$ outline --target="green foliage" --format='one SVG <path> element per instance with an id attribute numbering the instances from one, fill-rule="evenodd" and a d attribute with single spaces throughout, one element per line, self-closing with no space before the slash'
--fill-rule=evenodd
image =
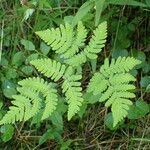
<path id="1" fill-rule="evenodd" d="M 148 118 L 149 108 L 149 103 L 150 84 L 149 80 L 150 72 L 150 59 L 149 47 L 150 43 L 148 23 L 150 19 L 150 15 L 149 10 L 150 4 L 149 0 L 142 1 L 138 0 L 70 0 L 67 1 L 57 0 L 50 1 L 46 0 L 41 1 L 37 0 L 19 0 L 11 1 L 1 0 L 0 5 L 1 12 L 0 15 L 1 24 L 0 35 L 0 69 L 0 120 L 11 111 L 10 115 L 12 119 L 8 117 L 8 121 L 15 118 L 15 125 L 7 124 L 2 124 L 0 128 L 0 149 L 47 149 L 48 146 L 51 149 L 86 149 L 90 147 L 93 149 L 108 149 L 110 145 L 109 141 L 118 141 L 111 144 L 111 149 L 116 149 L 120 148 L 120 142 L 124 141 L 126 134 L 131 136 L 122 146 L 123 149 L 142 149 L 141 144 L 145 149 L 149 149 L 148 141 L 149 143 L 149 130 L 145 127 L 149 126 Z M 98 77 L 102 75 L 101 71 L 96 72 L 99 68 L 103 68 L 103 61 L 111 57 L 116 61 L 119 56 L 126 57 L 130 56 L 143 62 L 135 67 L 141 72 L 133 69 L 124 72 L 124 76 L 130 72 L 128 83 L 120 83 L 121 72 L 114 73 L 110 76 L 114 68 L 106 73 L 103 79 Z M 123 98 L 121 94 L 116 97 L 129 100 L 129 105 L 123 104 L 127 100 L 116 103 L 103 95 L 112 86 L 116 87 L 118 93 L 127 92 L 137 95 L 131 103 L 131 98 Z M 125 113 L 127 112 L 127 120 L 123 119 L 114 126 L 114 119 L 112 111 L 113 102 L 117 110 L 125 106 Z M 41 40 L 35 35 L 35 31 L 41 30 L 46 31 L 47 27 L 51 32 L 58 34 L 50 37 L 47 31 L 46 36 L 48 40 L 54 36 L 55 41 L 48 45 Z M 47 93 L 51 93 L 52 99 L 48 99 L 44 89 L 38 88 L 37 85 L 43 87 L 44 83 L 51 86 Z M 86 88 L 89 83 L 90 78 L 97 80 L 98 84 L 90 82 L 95 88 L 91 92 L 87 92 Z M 104 21 L 107 21 L 108 27 L 108 38 L 104 51 L 101 51 L 105 42 L 106 36 L 106 26 Z M 17 82 L 27 77 L 29 86 L 24 85 L 17 85 Z M 103 92 L 98 92 L 103 88 L 102 81 L 106 82 L 105 89 Z M 101 97 L 106 100 L 102 103 L 98 103 Z M 133 141 L 134 132 L 136 134 L 137 140 Z M 20 111 L 19 115 L 14 113 L 13 110 Z M 107 127 L 104 131 L 103 121 Z M 69 123 L 65 118 L 72 119 Z M 103 103 L 108 107 L 103 108 Z M 137 145 L 137 141 L 143 142 Z M 30 81 L 38 79 L 37 82 Z M 134 76 L 137 77 L 136 83 Z M 107 129 L 116 131 L 111 132 Z M 145 139 L 141 138 L 144 134 Z M 133 87 L 133 81 L 136 88 Z M 108 94 L 112 92 L 110 89 Z M 136 100 L 141 98 L 144 100 Z M 28 113 L 25 109 L 29 109 Z M 25 118 L 28 120 L 26 123 Z M 124 130 L 119 129 L 124 128 Z"/>
<path id="2" fill-rule="evenodd" d="M 83 22 L 79 22 L 77 29 L 73 30 L 74 29 L 70 24 L 66 23 L 64 27 L 62 24 L 59 28 L 54 29 L 36 32 L 37 35 L 41 38 L 49 45 L 51 45 L 52 49 L 62 58 L 64 59 L 64 63 L 68 63 L 69 65 L 49 59 L 36 59 L 31 61 L 31 64 L 40 72 L 45 76 L 52 79 L 56 82 L 62 78 L 64 81 L 62 85 L 62 93 L 64 93 L 68 104 L 68 121 L 79 111 L 83 101 L 81 84 L 79 81 L 83 77 L 79 74 L 75 73 L 77 68 L 72 68 L 80 65 L 83 63 L 85 63 L 87 58 L 92 59 L 96 59 L 98 54 L 102 49 L 106 40 L 106 22 L 101 23 L 98 27 L 94 32 L 94 34 L 91 38 L 89 44 L 79 53 L 79 48 L 85 45 L 85 40 L 87 32 L 82 23 Z M 100 95 L 99 101 L 102 102 L 107 101 L 104 106 L 108 107 L 111 106 L 112 113 L 114 122 L 113 124 L 114 128 L 121 120 L 126 117 L 128 113 L 129 107 L 133 103 L 128 98 L 134 98 L 135 94 L 131 91 L 135 89 L 135 86 L 129 83 L 136 80 L 129 72 L 131 70 L 137 65 L 140 64 L 140 61 L 133 58 L 127 57 L 120 57 L 115 61 L 113 58 L 110 64 L 108 59 L 105 59 L 104 65 L 101 66 L 100 71 L 93 76 L 89 85 L 88 92 L 93 92 L 94 95 Z M 18 82 L 23 88 L 18 88 L 19 94 L 12 97 L 16 100 L 11 103 L 16 106 L 11 106 L 9 110 L 0 123 L 1 124 L 9 123 L 13 123 L 16 121 L 28 120 L 39 112 L 41 108 L 41 103 L 42 99 L 39 97 L 39 93 L 41 93 L 45 99 L 45 106 L 43 114 L 42 119 L 49 117 L 56 108 L 57 102 L 57 91 L 50 85 L 41 78 L 31 78 Z M 49 94 L 48 91 L 52 91 Z"/>
<path id="3" fill-rule="evenodd" d="M 130 108 L 128 112 L 128 118 L 131 119 L 138 119 L 145 116 L 148 112 L 149 114 L 150 109 L 148 104 L 145 102 L 141 100 L 137 100 L 139 101 L 136 101 L 135 105 L 130 106 Z"/>
<path id="4" fill-rule="evenodd" d="M 57 101 L 57 91 L 50 82 L 49 84 L 42 79 L 37 77 L 38 78 L 31 78 L 25 79 L 19 82 L 19 85 L 22 86 L 17 88 L 17 89 L 20 94 L 18 95 L 13 95 L 14 101 L 12 101 L 13 106 L 10 107 L 10 109 L 0 122 L 0 124 L 15 123 L 13 122 L 20 121 L 24 121 L 28 120 L 32 117 L 36 115 L 40 110 L 41 109 L 43 110 L 42 119 L 42 120 L 50 116 L 55 109 L 56 109 Z M 45 99 L 43 103 L 43 98 Z"/>
<path id="5" fill-rule="evenodd" d="M 106 127 L 113 131 L 114 130 L 120 129 L 118 128 L 123 124 L 123 120 L 120 122 L 114 127 L 114 122 L 112 113 L 111 112 L 107 114 L 104 119 L 104 124 L 105 122 Z"/>
<path id="6" fill-rule="evenodd" d="M 3 142 L 7 142 L 13 137 L 14 131 L 14 127 L 12 125 L 9 124 L 1 126 L 0 131 L 0 133 L 3 135 L 1 137 Z"/>
<path id="7" fill-rule="evenodd" d="M 53 27 L 51 30 L 49 29 L 42 31 L 36 32 L 37 35 L 42 39 L 49 45 L 51 45 L 52 49 L 58 54 L 61 56 L 59 57 L 64 59 L 64 63 L 66 63 L 74 67 L 75 65 L 75 67 L 79 66 L 87 61 L 87 58 L 91 59 L 95 59 L 97 58 L 97 54 L 101 51 L 104 46 L 104 44 L 106 41 L 106 35 L 107 37 L 106 30 L 106 26 L 107 28 L 106 22 L 101 23 L 96 29 L 88 45 L 80 52 L 79 53 L 79 49 L 83 48 L 85 45 L 85 40 L 87 33 L 86 29 L 85 28 L 82 23 L 83 22 L 79 22 L 77 27 L 78 28 L 73 30 L 73 28 L 70 24 L 66 23 L 65 26 L 61 25 L 60 24 L 60 28 L 53 29 Z"/>
<path id="8" fill-rule="evenodd" d="M 65 61 L 70 64 L 69 66 L 61 63 L 54 60 L 48 59 L 36 59 L 31 61 L 31 64 L 35 66 L 39 72 L 43 73 L 46 77 L 50 78 L 56 82 L 61 78 L 65 79 L 62 85 L 62 91 L 65 95 L 68 106 L 68 121 L 78 112 L 83 101 L 81 84 L 79 81 L 83 77 L 79 74 L 75 73 L 75 69 L 70 66 L 78 66 L 83 63 L 85 63 L 87 58 L 94 59 L 96 58 L 98 53 L 102 50 L 106 41 L 106 22 L 102 23 L 98 27 L 94 32 L 94 34 L 91 39 L 88 46 L 86 46 L 82 52 L 79 52 L 79 48 L 81 48 L 85 45 L 85 41 L 87 32 L 81 21 L 79 22 L 76 30 L 72 30 L 74 29 L 70 24 L 66 23 L 65 26 L 61 25 L 60 24 L 60 28 L 36 32 L 48 45 L 51 45 L 52 49 Z M 45 102 L 43 111 L 42 120 L 50 116 L 56 108 L 57 102 L 57 93 L 55 89 L 41 78 L 30 78 L 19 82 L 20 87 L 17 89 L 20 95 L 14 95 L 13 98 L 16 99 L 12 102 L 14 106 L 11 106 L 10 109 L 0 122 L 0 124 L 13 123 L 16 121 L 24 121 L 28 120 L 33 117 L 39 112 L 42 107 L 43 98 L 41 98 L 39 94 L 41 94 L 45 98 Z M 33 49 L 33 45 L 29 41 L 23 40 L 22 42 L 26 48 L 29 50 Z M 79 63 L 80 64 L 76 63 L 80 59 Z M 50 93 L 47 92 L 50 91 Z"/>
<path id="9" fill-rule="evenodd" d="M 89 85 L 88 92 L 93 92 L 94 96 L 100 94 L 99 101 L 102 102 L 107 101 L 104 106 L 108 107 L 111 106 L 111 109 L 114 121 L 113 124 L 114 128 L 122 119 L 126 117 L 128 113 L 129 107 L 133 103 L 128 99 L 130 98 L 134 98 L 136 94 L 132 93 L 135 88 L 135 86 L 129 83 L 136 80 L 135 79 L 129 72 L 131 70 L 137 65 L 140 64 L 140 61 L 133 58 L 127 57 L 128 58 L 122 57 L 124 58 L 120 57 L 116 60 L 112 59 L 111 64 L 107 58 L 104 63 L 101 67 L 99 72 L 95 73 L 91 80 Z"/>
<path id="10" fill-rule="evenodd" d="M 77 74 L 74 74 L 73 68 L 69 66 L 70 67 L 67 67 L 59 62 L 54 61 L 56 60 L 46 59 L 41 59 L 37 60 L 31 61 L 31 64 L 35 66 L 38 70 L 39 72 L 43 73 L 46 77 L 50 78 L 55 81 L 59 80 L 61 78 L 65 79 L 62 85 L 63 93 L 65 93 L 66 99 L 68 103 L 69 106 L 68 111 L 68 119 L 69 121 L 76 112 L 79 111 L 79 106 L 81 106 L 83 101 L 82 95 L 81 90 L 82 92 L 82 88 L 80 87 L 81 83 L 78 81 L 80 80 L 82 76 Z"/>

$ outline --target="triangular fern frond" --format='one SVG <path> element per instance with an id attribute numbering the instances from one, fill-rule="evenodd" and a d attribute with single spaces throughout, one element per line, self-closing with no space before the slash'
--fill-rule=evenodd
<path id="1" fill-rule="evenodd" d="M 65 92 L 66 99 L 68 103 L 69 107 L 68 108 L 68 119 L 70 120 L 75 113 L 77 113 L 77 112 L 82 104 L 83 100 L 82 95 L 82 91 L 81 84 L 79 81 L 82 77 L 81 75 L 77 75 L 75 74 L 73 69 L 71 66 L 67 67 L 64 65 L 62 65 L 58 62 L 54 61 L 50 59 L 38 59 L 31 62 L 33 66 L 34 65 L 37 68 L 39 72 L 43 73 L 45 76 L 50 78 L 56 81 L 60 78 L 63 78 L 64 80 L 63 84 L 62 85 L 62 90 L 64 94 Z M 45 65 L 42 65 L 43 64 Z"/>
<path id="2" fill-rule="evenodd" d="M 42 109 L 43 111 L 42 119 L 45 119 L 49 117 L 53 112 L 56 108 L 57 102 L 58 100 L 57 95 L 57 91 L 50 82 L 49 84 L 42 79 L 37 77 L 38 78 L 31 78 L 25 79 L 19 82 L 19 84 L 22 86 L 18 88 L 17 89 L 20 94 L 16 95 L 13 96 L 14 100 L 13 102 L 12 100 L 13 107 L 12 105 L 7 113 L 0 122 L 0 124 L 14 123 L 16 121 L 24 121 L 28 120 L 33 117 Z M 45 101 L 42 100 L 46 99 L 45 100 Z"/>
<path id="3" fill-rule="evenodd" d="M 87 58 L 92 59 L 96 59 L 97 57 L 97 55 L 102 49 L 103 48 L 106 41 L 107 31 L 107 23 L 105 22 L 102 23 L 96 28 L 92 37 L 90 40 L 89 44 L 85 47 L 85 42 L 87 34 L 87 31 L 83 25 L 82 22 L 79 22 L 77 28 L 73 28 L 70 24 L 66 23 L 64 27 L 64 25 L 60 25 L 60 27 L 55 29 L 53 27 L 51 30 L 39 31 L 35 33 L 49 45 L 51 46 L 54 51 L 58 54 L 60 58 L 63 58 L 64 62 L 74 67 L 78 66 L 86 62 L 87 60 Z"/>
<path id="4" fill-rule="evenodd" d="M 65 27 L 64 25 L 60 25 L 60 27 L 55 29 L 53 27 L 50 31 L 49 29 L 44 31 L 39 31 L 35 33 L 42 39 L 49 45 L 50 45 L 55 52 L 60 55 L 61 58 L 69 58 L 76 54 L 79 50 L 79 48 L 84 46 L 85 42 L 84 44 L 86 38 L 87 32 L 85 28 L 82 23 L 83 22 L 79 22 L 76 30 L 73 30 L 73 28 L 70 24 L 66 23 L 65 22 Z"/>
<path id="5" fill-rule="evenodd" d="M 129 99 L 135 97 L 135 94 L 133 92 L 135 88 L 134 84 L 129 83 L 135 81 L 135 77 L 130 74 L 129 71 L 133 69 L 136 65 L 140 64 L 140 61 L 135 59 L 136 58 L 128 57 L 127 58 L 123 57 L 124 58 L 119 57 L 117 60 L 113 59 L 110 64 L 108 59 L 106 59 L 103 66 L 101 66 L 100 71 L 93 76 L 91 80 L 89 85 L 88 92 L 93 92 L 94 95 L 100 95 L 99 101 L 102 102 L 106 101 L 105 106 L 107 107 L 111 106 L 112 107 L 112 111 L 114 122 L 113 126 L 116 126 L 118 122 L 120 122 L 123 118 L 127 116 L 127 114 L 129 107 L 132 103 Z"/>

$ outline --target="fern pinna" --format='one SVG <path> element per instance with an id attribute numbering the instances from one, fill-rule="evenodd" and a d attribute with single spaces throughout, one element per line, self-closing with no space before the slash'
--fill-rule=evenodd
<path id="1" fill-rule="evenodd" d="M 79 66 L 81 68 L 84 63 L 92 59 L 96 59 L 98 54 L 102 49 L 106 41 L 107 31 L 107 26 L 106 22 L 101 23 L 95 30 L 90 40 L 88 45 L 85 44 L 87 33 L 87 31 L 81 22 L 79 22 L 76 28 L 66 22 L 65 25 L 60 25 L 60 27 L 55 29 L 54 28 L 36 32 L 36 34 L 48 44 L 56 54 L 58 59 L 57 61 L 49 58 L 44 58 L 38 59 L 31 61 L 31 64 L 41 73 L 46 77 L 57 83 L 61 78 L 63 81 L 62 86 L 62 94 L 64 94 L 68 105 L 68 120 L 70 120 L 80 109 L 84 101 L 82 91 L 81 85 L 82 73 L 78 71 Z M 87 91 L 95 95 L 100 95 L 99 102 L 108 101 L 104 104 L 107 106 L 111 106 L 114 120 L 114 126 L 125 117 L 126 117 L 129 106 L 133 103 L 128 99 L 135 97 L 133 90 L 135 89 L 134 85 L 130 84 L 131 81 L 135 81 L 135 78 L 128 72 L 135 66 L 141 62 L 133 58 L 123 58 L 119 57 L 116 61 L 113 59 L 110 64 L 107 58 L 104 63 L 99 72 L 95 73 L 90 82 Z M 48 118 L 56 109 L 58 101 L 58 93 L 55 84 L 52 82 L 49 83 L 43 79 L 39 77 L 34 77 L 25 79 L 19 82 L 20 87 L 17 88 L 19 94 L 13 96 L 14 100 L 12 102 L 13 106 L 10 106 L 9 111 L 5 115 L 0 122 L 0 124 L 13 123 L 16 121 L 24 121 L 28 120 L 33 117 L 37 114 L 43 112 L 41 120 Z"/>

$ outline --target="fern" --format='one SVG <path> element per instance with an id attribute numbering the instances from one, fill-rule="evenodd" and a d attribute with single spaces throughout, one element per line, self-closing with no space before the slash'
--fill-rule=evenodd
<path id="1" fill-rule="evenodd" d="M 48 59 L 39 59 L 37 60 L 31 61 L 31 64 L 35 66 L 39 72 L 43 73 L 46 77 L 53 79 L 55 81 L 60 80 L 58 79 L 63 78 L 64 80 L 62 87 L 63 91 L 64 94 L 65 92 L 66 99 L 69 105 L 68 110 L 68 120 L 70 120 L 71 119 L 73 115 L 79 111 L 79 107 L 81 106 L 83 101 L 82 94 L 82 88 L 80 87 L 81 83 L 78 81 L 83 77 L 80 75 L 74 74 L 73 68 L 71 66 L 67 68 L 66 66 L 59 63 L 54 60 Z M 42 65 L 43 64 L 45 65 Z"/>
<path id="2" fill-rule="evenodd" d="M 90 40 L 89 44 L 86 46 L 84 50 L 79 53 L 75 56 L 71 57 L 70 59 L 66 60 L 66 63 L 76 67 L 76 66 L 80 66 L 81 65 L 87 61 L 87 58 L 91 59 L 95 59 L 97 58 L 97 54 L 101 51 L 104 46 L 106 41 L 107 31 L 107 26 L 106 22 L 102 22 L 94 32 L 94 34 Z"/>
<path id="3" fill-rule="evenodd" d="M 59 57 L 64 59 L 64 63 L 68 64 L 74 67 L 79 66 L 86 62 L 87 60 L 87 58 L 92 59 L 96 59 L 97 57 L 97 55 L 102 49 L 103 48 L 106 41 L 106 37 L 107 35 L 106 30 L 107 32 L 107 26 L 106 22 L 101 23 L 94 32 L 94 33 L 88 45 L 84 48 L 85 44 L 86 34 L 87 36 L 87 31 L 83 25 L 82 22 L 79 22 L 77 27 L 78 28 L 73 30 L 73 28 L 70 24 L 66 23 L 65 26 L 61 25 L 60 26 L 59 28 L 49 30 L 41 31 L 36 32 L 37 35 L 42 39 L 49 45 L 50 45 L 55 52 L 61 56 Z M 80 50 L 81 48 L 81 52 Z"/>
<path id="4" fill-rule="evenodd" d="M 129 106 L 132 105 L 132 102 L 128 99 L 136 97 L 133 91 L 135 88 L 136 87 L 129 82 L 134 81 L 135 81 L 135 77 L 130 74 L 129 71 L 133 69 L 133 67 L 134 67 L 140 63 L 141 62 L 131 57 L 126 58 L 124 57 L 122 58 L 120 57 L 116 60 L 112 59 L 111 63 L 110 64 L 108 59 L 106 59 L 103 66 L 101 67 L 99 72 L 94 74 L 94 75 L 91 80 L 88 88 L 88 92 L 93 92 L 94 95 L 100 95 L 99 101 L 102 102 L 107 101 L 105 104 L 106 108 L 107 107 L 111 106 L 111 108 L 113 116 L 114 121 L 113 126 L 116 126 L 122 119 L 126 117 L 129 109 Z"/>
<path id="5" fill-rule="evenodd" d="M 7 113 L 0 122 L 0 124 L 15 123 L 13 122 L 20 121 L 24 121 L 28 120 L 36 115 L 41 109 L 43 110 L 42 119 L 42 120 L 48 118 L 53 112 L 56 108 L 57 102 L 58 101 L 57 94 L 57 90 L 55 89 L 54 88 L 52 84 L 50 83 L 45 82 L 43 79 L 36 77 L 38 78 L 30 78 L 23 80 L 19 82 L 20 87 L 17 89 L 20 94 L 16 95 L 13 96 L 14 100 L 13 103 L 12 101 L 13 107 L 12 105 Z M 45 98 L 44 102 L 43 99 L 43 98 Z M 40 96 L 42 93 L 42 97 Z"/>
<path id="6" fill-rule="evenodd" d="M 87 32 L 87 31 L 83 25 L 82 22 L 79 22 L 78 25 L 77 30 L 73 30 L 73 28 L 70 24 L 66 23 L 64 27 L 64 25 L 60 25 L 60 28 L 53 29 L 53 27 L 50 31 L 48 28 L 48 30 L 36 32 L 37 35 L 42 39 L 49 45 L 51 45 L 52 49 L 58 54 L 60 54 L 60 57 L 63 58 L 69 58 L 74 55 L 79 51 L 79 48 L 84 46 L 85 45 L 84 42 L 86 38 Z"/>
<path id="7" fill-rule="evenodd" d="M 41 73 L 46 77 L 55 82 L 58 83 L 59 80 L 63 81 L 61 85 L 62 89 L 62 94 L 65 95 L 66 102 L 68 103 L 68 120 L 70 120 L 80 109 L 83 103 L 83 97 L 81 84 L 82 74 L 77 71 L 79 66 L 81 68 L 83 64 L 92 59 L 96 59 L 99 53 L 102 49 L 106 41 L 107 31 L 107 26 L 106 22 L 101 23 L 95 30 L 87 46 L 85 46 L 87 31 L 81 22 L 79 22 L 76 28 L 66 22 L 65 25 L 60 25 L 60 27 L 55 29 L 54 28 L 36 32 L 37 35 L 47 43 L 61 60 L 61 62 L 47 58 L 38 59 L 31 61 L 31 64 Z M 112 112 L 114 121 L 113 125 L 115 126 L 122 120 L 126 117 L 129 109 L 129 106 L 133 104 L 130 99 L 135 97 L 134 91 L 135 87 L 131 82 L 135 82 L 135 77 L 128 72 L 141 62 L 131 57 L 123 58 L 120 57 L 116 60 L 112 59 L 111 64 L 107 58 L 105 60 L 99 71 L 100 72 L 95 73 L 90 81 L 87 92 L 91 93 L 99 96 L 99 102 L 105 102 L 105 107 L 111 107 Z M 58 101 L 58 95 L 53 83 L 49 83 L 43 79 L 39 77 L 34 77 L 25 79 L 19 82 L 19 86 L 17 89 L 19 94 L 13 96 L 14 100 L 12 102 L 13 106 L 10 106 L 9 110 L 0 122 L 0 124 L 13 123 L 17 121 L 26 121 L 33 117 L 38 113 L 43 112 L 41 120 L 45 119 L 52 115 L 56 108 Z"/>

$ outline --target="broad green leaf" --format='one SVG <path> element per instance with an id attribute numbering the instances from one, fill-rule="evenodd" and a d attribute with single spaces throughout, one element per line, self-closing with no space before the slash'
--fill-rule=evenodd
<path id="1" fill-rule="evenodd" d="M 55 111 L 51 116 L 51 120 L 53 124 L 54 125 L 60 129 L 63 130 L 63 121 L 62 114 L 57 111 Z"/>
<path id="2" fill-rule="evenodd" d="M 16 86 L 12 81 L 6 80 L 5 80 L 2 85 L 3 89 L 3 91 L 4 95 L 8 98 L 12 98 L 12 95 L 14 95 L 18 92 L 16 90 Z"/>
<path id="3" fill-rule="evenodd" d="M 104 121 L 104 122 L 107 128 L 109 128 L 111 130 L 115 130 L 119 128 L 119 126 L 123 124 L 123 121 L 122 121 L 114 127 L 113 124 L 114 123 L 112 113 L 109 113 L 105 116 Z"/>
<path id="4" fill-rule="evenodd" d="M 8 68 L 6 72 L 6 74 L 5 74 L 7 79 L 12 79 L 17 78 L 18 75 L 16 69 L 12 68 Z"/>
<path id="5" fill-rule="evenodd" d="M 22 38 L 21 43 L 24 47 L 26 49 L 24 50 L 34 51 L 35 50 L 35 46 L 34 45 L 31 41 L 23 39 Z"/>
<path id="6" fill-rule="evenodd" d="M 135 105 L 130 106 L 130 108 L 128 112 L 128 118 L 131 119 L 138 119 L 145 116 L 150 110 L 149 105 L 145 102 L 141 100 L 138 100 L 135 104 Z"/>
<path id="7" fill-rule="evenodd" d="M 27 75 L 31 75 L 33 71 L 33 67 L 29 66 L 24 66 L 23 68 L 22 66 L 22 70 L 21 68 L 22 72 L 23 72 Z"/>
<path id="8" fill-rule="evenodd" d="M 4 125 L 0 128 L 0 132 L 2 133 L 1 139 L 2 137 L 3 142 L 5 142 L 9 141 L 12 137 L 14 133 L 14 127 L 12 125 L 8 124 Z"/>
<path id="9" fill-rule="evenodd" d="M 39 144 L 41 145 L 42 144 L 48 140 L 54 140 L 61 139 L 61 136 L 57 130 L 57 129 L 50 128 L 50 129 L 45 132 L 39 140 Z"/>
<path id="10" fill-rule="evenodd" d="M 47 55 L 48 54 L 50 50 L 50 46 L 49 46 L 43 42 L 41 42 L 40 47 L 41 52 L 45 55 Z"/>
<path id="11" fill-rule="evenodd" d="M 40 54 L 34 53 L 32 54 L 31 55 L 27 57 L 26 62 L 27 64 L 31 62 L 30 61 L 37 59 L 38 59 L 39 55 Z"/>
<path id="12" fill-rule="evenodd" d="M 72 23 L 74 27 L 80 20 L 82 20 L 82 19 L 91 9 L 92 8 L 94 7 L 94 1 L 92 0 L 85 2 L 79 9 L 74 18 Z"/>
<path id="13" fill-rule="evenodd" d="M 95 20 L 95 25 L 96 27 L 99 23 L 99 19 L 100 21 L 101 14 L 103 10 L 103 5 L 104 7 L 105 0 L 95 0 L 96 11 Z"/>
<path id="14" fill-rule="evenodd" d="M 150 63 L 145 61 L 143 64 L 142 71 L 143 69 L 143 73 L 148 73 L 150 70 Z"/>
<path id="15" fill-rule="evenodd" d="M 145 87 L 146 88 L 150 83 L 150 76 L 144 76 L 143 78 L 142 76 L 140 83 L 141 87 Z"/>
<path id="16" fill-rule="evenodd" d="M 18 66 L 22 65 L 23 61 L 24 63 L 25 57 L 25 56 L 23 52 L 21 51 L 16 53 L 15 53 L 12 58 L 12 65 Z"/>
<path id="17" fill-rule="evenodd" d="M 125 49 L 115 49 L 117 50 L 113 50 L 112 55 L 112 57 L 116 59 L 120 56 L 123 57 L 127 57 L 128 55 L 128 51 Z"/>
<path id="18" fill-rule="evenodd" d="M 137 59 L 142 61 L 143 63 L 146 59 L 146 57 L 145 53 L 139 50 L 134 49 L 133 51 L 132 49 L 131 55 Z"/>
<path id="19" fill-rule="evenodd" d="M 119 5 L 127 5 L 136 6 L 139 7 L 137 6 L 142 7 L 147 7 L 147 5 L 141 2 L 140 2 L 133 0 L 106 0 L 106 2 L 110 3 L 108 4 Z"/>

